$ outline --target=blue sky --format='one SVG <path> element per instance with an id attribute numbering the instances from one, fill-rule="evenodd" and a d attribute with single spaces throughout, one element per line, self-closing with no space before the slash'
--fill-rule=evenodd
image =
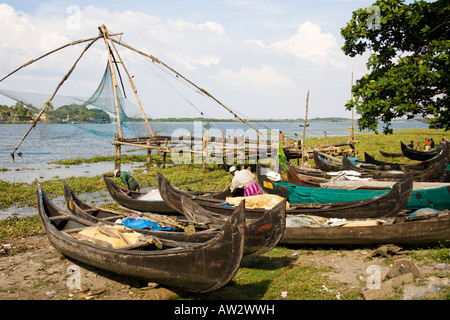
<path id="1" fill-rule="evenodd" d="M 343 43 L 339 30 L 351 19 L 352 11 L 371 5 L 375 1 L 337 0 L 310 1 L 292 0 L 268 1 L 259 0 L 187 1 L 49 1 L 0 1 L 0 57 L 0 78 L 28 61 L 69 42 L 97 36 L 99 25 L 105 24 L 111 32 L 123 32 L 122 40 L 133 47 L 158 58 L 210 93 L 229 108 L 247 118 L 301 118 L 305 116 L 306 94 L 310 89 L 309 117 L 351 116 L 344 106 L 349 97 L 352 71 L 356 80 L 366 73 L 365 64 L 367 57 L 348 58 L 340 49 Z M 209 101 L 203 102 L 201 97 L 192 97 L 182 89 L 166 88 L 168 83 L 158 83 L 159 76 L 153 76 L 156 72 L 149 61 L 120 48 L 122 57 L 132 73 L 146 112 L 151 117 L 198 117 L 200 111 L 206 116 L 228 118 L 232 116 L 224 108 Z M 80 46 L 57 54 L 24 69 L 0 83 L 0 89 L 42 93 L 52 93 L 61 79 L 84 48 Z M 105 44 L 98 42 L 61 90 L 62 95 L 88 96 L 96 89 L 106 64 Z M 0 99 L 0 103 L 10 104 Z"/>

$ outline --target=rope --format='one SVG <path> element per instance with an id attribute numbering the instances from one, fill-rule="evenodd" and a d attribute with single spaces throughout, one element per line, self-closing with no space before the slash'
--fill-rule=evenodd
<path id="1" fill-rule="evenodd" d="M 20 156 L 21 155 L 26 155 L 24 154 L 31 155 L 35 155 L 42 154 L 40 155 L 51 154 L 76 154 L 95 153 L 101 153 L 99 152 L 106 153 L 113 153 L 113 151 L 80 151 L 78 152 L 17 152 L 16 154 Z M 0 152 L 0 154 L 10 154 L 13 152 Z"/>

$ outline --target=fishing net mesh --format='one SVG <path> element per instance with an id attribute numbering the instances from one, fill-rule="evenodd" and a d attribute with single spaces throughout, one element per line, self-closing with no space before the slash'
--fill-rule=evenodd
<path id="1" fill-rule="evenodd" d="M 119 80 L 117 87 L 118 106 L 116 108 L 115 94 L 112 71 L 108 62 L 105 71 L 97 88 L 93 94 L 89 97 L 82 97 L 55 95 L 51 101 L 50 110 L 54 110 L 64 107 L 74 105 L 83 106 L 89 109 L 95 109 L 102 110 L 108 114 L 113 123 L 117 124 L 113 130 L 106 131 L 100 126 L 94 127 L 81 124 L 77 124 L 70 121 L 70 113 L 67 114 L 67 123 L 71 124 L 73 128 L 67 130 L 65 135 L 59 138 L 77 135 L 78 130 L 88 131 L 94 134 L 102 136 L 112 136 L 118 132 L 117 114 L 119 114 L 124 137 L 128 136 L 145 135 L 149 135 L 148 129 L 144 132 L 142 125 L 138 126 L 129 119 L 138 118 L 142 119 L 143 115 L 139 108 L 127 98 L 123 87 Z M 1 94 L 25 106 L 37 108 L 39 110 L 51 99 L 51 94 L 42 94 L 4 90 L 0 90 Z M 47 140 L 54 136 L 49 129 L 39 127 L 39 134 L 42 140 Z"/>

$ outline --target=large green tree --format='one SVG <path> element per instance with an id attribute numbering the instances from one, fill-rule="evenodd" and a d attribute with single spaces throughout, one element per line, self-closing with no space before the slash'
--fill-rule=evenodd
<path id="1" fill-rule="evenodd" d="M 359 129 L 367 129 L 377 132 L 378 122 L 384 122 L 383 133 L 392 133 L 390 125 L 393 119 L 405 116 L 410 119 L 416 116 L 431 116 L 430 127 L 450 129 L 449 99 L 448 95 L 450 56 L 450 1 L 440 0 L 433 2 L 418 1 L 408 4 L 401 0 L 378 0 L 370 7 L 354 11 L 352 18 L 340 32 L 346 42 L 342 48 L 345 54 L 353 57 L 366 53 L 370 54 L 367 64 L 369 73 L 358 80 L 352 88 L 353 98 L 345 105 L 348 111 L 354 107 L 359 115 L 358 123 Z"/>

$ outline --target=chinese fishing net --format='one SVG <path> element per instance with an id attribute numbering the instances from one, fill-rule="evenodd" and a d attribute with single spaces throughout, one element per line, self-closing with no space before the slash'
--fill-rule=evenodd
<path id="1" fill-rule="evenodd" d="M 117 85 L 117 107 L 116 104 L 112 71 L 108 62 L 105 71 L 95 92 L 89 97 L 80 97 L 56 95 L 41 117 L 43 124 L 49 115 L 56 115 L 58 119 L 66 124 L 62 131 L 61 126 L 43 125 L 39 124 L 32 130 L 21 148 L 21 152 L 36 151 L 36 147 L 41 141 L 73 139 L 84 134 L 92 134 L 98 137 L 94 140 L 108 140 L 108 144 L 113 141 L 114 135 L 118 133 L 120 124 L 123 137 L 143 137 L 151 135 L 143 120 L 144 116 L 139 108 L 126 97 L 125 90 L 120 80 Z M 4 90 L 0 90 L 1 94 L 27 107 L 33 107 L 36 113 L 49 101 L 51 95 Z M 18 141 L 10 141 L 1 147 L 0 152 L 5 153 L 12 151 Z M 104 150 L 90 150 L 95 153 Z M 91 148 L 85 145 L 85 149 Z M 112 149 L 106 151 L 112 153 Z M 102 146 L 107 145 L 103 142 Z"/>

